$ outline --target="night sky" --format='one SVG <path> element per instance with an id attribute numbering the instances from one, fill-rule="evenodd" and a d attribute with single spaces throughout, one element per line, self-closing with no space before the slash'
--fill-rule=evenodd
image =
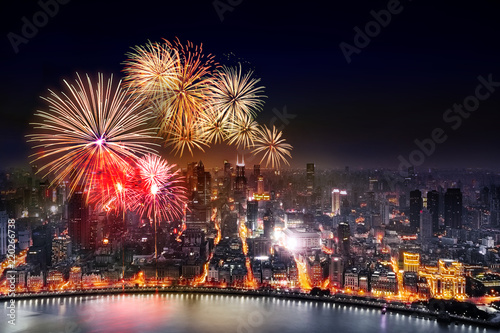
<path id="1" fill-rule="evenodd" d="M 479 0 L 474 2 L 405 0 L 397 6 L 391 1 L 319 1 L 311 2 L 228 0 L 215 1 L 221 7 L 229 3 L 237 4 L 219 16 L 213 1 L 94 1 L 72 0 L 59 7 L 59 11 L 15 52 L 8 37 L 10 32 L 21 36 L 24 16 L 33 23 L 33 16 L 42 9 L 36 1 L 10 1 L 3 4 L 1 17 L 2 37 L 1 47 L 0 132 L 0 167 L 27 166 L 30 149 L 24 138 L 36 108 L 46 108 L 39 95 L 47 95 L 47 89 L 62 90 L 62 79 L 73 79 L 76 72 L 94 74 L 101 72 L 122 77 L 122 63 L 131 46 L 164 39 L 203 43 L 204 51 L 214 54 L 219 63 L 231 65 L 241 61 L 254 70 L 265 87 L 265 105 L 257 120 L 268 125 L 275 116 L 273 109 L 293 115 L 284 128 L 284 135 L 294 147 L 291 166 L 304 168 L 307 162 L 315 162 L 318 168 L 398 167 L 400 155 L 407 158 L 417 147 L 413 141 L 428 139 L 435 128 L 441 128 L 447 137 L 446 142 L 436 144 L 435 149 L 417 169 L 423 170 L 432 167 L 479 167 L 496 168 L 499 164 L 498 112 L 500 105 L 500 87 L 481 88 L 480 93 L 490 95 L 480 102 L 478 108 L 459 124 L 455 112 L 447 123 L 443 118 L 448 109 L 474 95 L 479 83 L 478 76 L 500 83 L 500 61 L 498 5 L 495 0 Z M 344 42 L 354 46 L 355 26 L 364 31 L 368 22 L 375 20 L 370 11 L 387 10 L 388 6 L 395 11 L 389 23 L 373 33 L 367 46 L 358 48 L 348 64 L 339 45 Z M 222 159 L 236 160 L 236 148 L 219 145 L 202 153 L 176 158 L 167 150 L 161 151 L 168 160 L 185 167 L 187 162 L 202 159 L 208 167 L 222 166 Z M 247 165 L 259 162 L 254 159 L 247 158 Z M 276 119 L 276 126 L 284 124 Z"/>

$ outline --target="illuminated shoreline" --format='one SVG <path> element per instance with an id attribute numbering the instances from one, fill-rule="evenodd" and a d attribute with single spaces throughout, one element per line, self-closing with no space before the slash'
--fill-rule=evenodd
<path id="1" fill-rule="evenodd" d="M 439 313 L 424 309 L 407 308 L 406 306 L 384 301 L 373 301 L 368 298 L 360 299 L 355 299 L 343 294 L 336 294 L 329 296 L 314 296 L 309 294 L 297 292 L 286 292 L 271 290 L 257 290 L 229 288 L 183 287 L 140 287 L 136 288 L 113 288 L 98 290 L 76 290 L 72 292 L 67 291 L 59 293 L 48 292 L 36 293 L 22 293 L 15 296 L 16 300 L 24 300 L 45 298 L 50 299 L 62 297 L 66 298 L 71 297 L 115 295 L 150 294 L 164 293 L 215 294 L 243 296 L 262 297 L 297 300 L 302 301 L 313 301 L 317 302 L 378 309 L 387 308 L 387 314 L 403 314 L 408 316 L 417 317 L 423 320 L 438 320 Z M 459 316 L 449 314 L 450 320 L 449 324 L 458 324 L 492 328 L 500 328 L 500 322 L 494 322 Z M 0 295 L 0 303 L 7 303 L 12 298 L 7 295 Z"/>

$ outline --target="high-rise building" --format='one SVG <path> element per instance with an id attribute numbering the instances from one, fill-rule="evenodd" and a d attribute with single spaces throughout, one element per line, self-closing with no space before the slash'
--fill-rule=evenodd
<path id="1" fill-rule="evenodd" d="M 490 194 L 490 189 L 487 187 L 483 187 L 483 188 L 480 193 L 480 195 L 478 199 L 480 205 L 489 210 L 491 197 Z"/>
<path id="2" fill-rule="evenodd" d="M 347 256 L 350 254 L 350 228 L 349 224 L 345 222 L 341 222 L 338 226 L 338 237 L 339 251 L 342 255 Z"/>
<path id="3" fill-rule="evenodd" d="M 246 189 L 246 185 L 245 168 L 244 158 L 243 157 L 241 163 L 238 159 L 238 155 L 237 157 L 236 170 L 235 185 L 235 189 L 234 187 L 235 192 L 245 193 Z"/>
<path id="4" fill-rule="evenodd" d="M 428 240 L 432 238 L 433 234 L 433 219 L 432 221 L 433 216 L 432 215 L 428 209 L 423 209 L 420 215 L 420 236 L 421 240 Z"/>
<path id="5" fill-rule="evenodd" d="M 257 228 L 258 210 L 258 201 L 247 201 L 247 220 L 246 224 L 248 229 L 253 231 Z"/>
<path id="6" fill-rule="evenodd" d="M 223 191 L 224 191 L 226 195 L 228 195 L 233 186 L 232 185 L 232 165 L 226 160 L 224 160 L 224 167 L 223 186 Z"/>
<path id="7" fill-rule="evenodd" d="M 331 212 L 333 216 L 336 216 L 340 214 L 341 203 L 340 196 L 340 190 L 338 189 L 333 189 L 332 192 L 332 208 Z"/>
<path id="8" fill-rule="evenodd" d="M 260 176 L 261 178 L 260 165 L 254 165 L 253 173 L 251 177 L 251 181 L 252 181 L 251 185 L 258 193 L 258 180 Z"/>
<path id="9" fill-rule="evenodd" d="M 196 167 L 196 187 L 198 199 L 201 204 L 206 205 L 210 204 L 211 190 L 211 174 L 205 171 L 204 165 L 201 160 Z"/>
<path id="10" fill-rule="evenodd" d="M 419 228 L 420 224 L 420 214 L 422 210 L 423 206 L 423 202 L 422 195 L 421 191 L 417 190 L 415 190 L 410 192 L 410 227 L 411 227 L 413 231 L 415 231 Z"/>
<path id="11" fill-rule="evenodd" d="M 260 170 L 260 165 L 254 165 L 254 176 L 257 177 L 260 175 L 261 175 Z"/>
<path id="12" fill-rule="evenodd" d="M 272 212 L 269 208 L 264 215 L 263 219 L 264 235 L 265 238 L 271 238 L 273 230 L 274 230 L 274 220 Z"/>
<path id="13" fill-rule="evenodd" d="M 432 232 L 433 234 L 439 231 L 439 219 L 440 205 L 439 194 L 436 190 L 432 190 L 427 193 L 427 208 L 428 210 L 432 216 Z"/>
<path id="14" fill-rule="evenodd" d="M 448 188 L 445 194 L 445 225 L 454 229 L 458 229 L 462 227 L 462 194 L 459 188 Z"/>
<path id="15" fill-rule="evenodd" d="M 308 195 L 312 195 L 314 191 L 314 185 L 315 171 L 315 167 L 314 163 L 308 163 L 306 166 L 306 191 Z"/>
<path id="16" fill-rule="evenodd" d="M 46 224 L 44 224 L 35 228 L 32 233 L 32 246 L 30 246 L 26 258 L 26 262 L 34 265 L 38 265 L 42 271 L 46 271 L 47 267 L 51 265 L 51 259 L 52 241 L 51 228 Z"/>
<path id="17" fill-rule="evenodd" d="M 52 265 L 55 265 L 59 263 L 68 259 L 71 255 L 71 240 L 69 236 L 66 236 L 62 237 L 55 237 L 52 241 Z"/>
<path id="18" fill-rule="evenodd" d="M 329 273 L 330 285 L 334 287 L 335 288 L 342 288 L 344 279 L 343 277 L 344 269 L 344 263 L 342 257 L 336 256 L 332 256 L 331 259 L 329 269 Z"/>
<path id="19" fill-rule="evenodd" d="M 82 190 L 76 190 L 68 202 L 68 232 L 72 242 L 72 248 L 75 250 L 90 249 L 91 226 L 89 213 L 89 209 L 86 205 L 84 194 Z"/>
<path id="20" fill-rule="evenodd" d="M 260 174 L 257 178 L 257 194 L 261 195 L 264 194 L 264 177 L 261 175 Z"/>

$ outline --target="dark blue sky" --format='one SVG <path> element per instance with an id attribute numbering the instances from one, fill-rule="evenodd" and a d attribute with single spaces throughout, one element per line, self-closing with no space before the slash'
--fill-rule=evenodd
<path id="1" fill-rule="evenodd" d="M 100 71 L 121 77 L 122 63 L 131 46 L 164 38 L 203 43 L 205 50 L 214 54 L 220 63 L 228 63 L 226 55 L 232 53 L 231 64 L 238 58 L 248 61 L 265 87 L 266 104 L 258 119 L 262 123 L 268 123 L 274 117 L 273 108 L 296 115 L 284 128 L 284 135 L 294 147 L 292 166 L 305 167 L 306 162 L 315 162 L 320 168 L 341 167 L 398 167 L 400 154 L 406 158 L 417 148 L 413 140 L 430 138 L 433 128 L 442 128 L 447 136 L 447 141 L 436 145 L 435 151 L 417 169 L 432 167 L 497 167 L 500 160 L 497 149 L 500 144 L 497 115 L 500 104 L 500 88 L 479 104 L 479 108 L 453 130 L 456 120 L 444 122 L 443 113 L 475 92 L 479 75 L 500 82 L 500 59 L 498 7 L 495 0 L 479 0 L 474 2 L 409 0 L 401 1 L 389 24 L 372 37 L 369 44 L 347 62 L 339 46 L 342 41 L 354 45 L 355 26 L 364 31 L 366 24 L 374 19 L 370 12 L 386 9 L 391 1 L 324 1 L 308 2 L 232 0 L 237 5 L 224 13 L 222 22 L 212 1 L 95 1 L 72 0 L 60 7 L 58 12 L 15 52 L 8 38 L 10 32 L 21 35 L 24 16 L 31 22 L 41 7 L 35 2 L 21 1 L 4 3 L 1 16 L 2 32 L 0 72 L 1 77 L 0 110 L 2 117 L 0 124 L 0 168 L 15 165 L 27 165 L 30 148 L 24 141 L 34 110 L 45 107 L 38 96 L 45 95 L 48 88 L 61 90 L 63 78 L 73 79 L 76 71 L 94 74 Z M 188 161 L 202 159 L 210 166 L 221 165 L 224 158 L 235 159 L 236 150 L 220 146 L 203 153 L 178 159 L 164 152 L 168 160 L 185 165 Z"/>

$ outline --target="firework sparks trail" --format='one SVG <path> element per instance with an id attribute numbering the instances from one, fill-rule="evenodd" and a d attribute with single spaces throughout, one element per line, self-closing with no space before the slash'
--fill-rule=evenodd
<path id="1" fill-rule="evenodd" d="M 260 80 L 251 77 L 253 72 L 249 70 L 246 74 L 242 74 L 241 63 L 238 68 L 234 67 L 229 67 L 223 66 L 221 70 L 216 73 L 213 81 L 209 88 L 210 90 L 210 97 L 212 105 L 216 109 L 223 119 L 225 119 L 232 123 L 239 119 L 243 119 L 247 117 L 253 120 L 262 108 L 263 104 L 262 98 L 266 96 L 262 95 L 264 87 L 257 85 Z"/>
<path id="2" fill-rule="evenodd" d="M 259 132 L 254 140 L 255 142 L 255 147 L 252 152 L 255 155 L 260 153 L 264 153 L 261 163 L 266 159 L 266 167 L 271 163 L 272 168 L 279 166 L 282 161 L 289 166 L 289 163 L 286 158 L 287 157 L 291 158 L 292 145 L 285 143 L 286 140 L 282 138 L 282 132 L 277 130 L 274 124 L 271 131 L 267 126 L 260 126 Z"/>
<path id="3" fill-rule="evenodd" d="M 49 90 L 51 96 L 42 98 L 49 106 L 48 111 L 38 111 L 35 115 L 41 120 L 32 124 L 36 133 L 27 135 L 28 141 L 36 143 L 33 148 L 39 150 L 31 155 L 32 163 L 43 163 L 38 172 L 55 175 L 52 184 L 57 184 L 68 178 L 70 179 L 70 195 L 75 191 L 76 187 L 85 185 L 90 192 L 105 184 L 102 179 L 111 179 L 122 170 L 126 169 L 131 161 L 141 154 L 156 153 L 155 144 L 150 140 L 155 138 L 155 130 L 146 125 L 153 118 L 151 109 L 142 106 L 142 98 L 129 96 L 126 91 L 113 83 L 112 75 L 106 82 L 103 75 L 99 73 L 97 85 L 94 85 L 88 75 L 86 82 L 77 74 L 76 85 L 65 81 L 67 91 L 59 94 Z"/>
<path id="4" fill-rule="evenodd" d="M 155 261 L 158 261 L 157 236 L 157 225 L 162 220 L 169 221 L 181 217 L 187 199 L 185 195 L 186 191 L 179 176 L 179 170 L 172 172 L 175 165 L 168 165 L 166 160 L 161 159 L 158 155 L 148 154 L 137 161 L 137 180 L 133 183 L 137 184 L 135 194 L 134 206 L 140 215 L 147 215 L 154 225 L 155 245 Z M 156 281 L 158 281 L 158 273 L 156 268 Z"/>
<path id="5" fill-rule="evenodd" d="M 202 151 L 211 145 L 223 142 L 245 148 L 254 148 L 253 154 L 264 153 L 262 161 L 266 159 L 268 164 L 279 166 L 281 162 L 288 164 L 287 157 L 291 157 L 290 152 L 292 147 L 281 138 L 283 133 L 260 126 L 254 119 L 263 106 L 263 86 L 259 86 L 260 79 L 252 78 L 253 71 L 243 72 L 241 64 L 237 67 L 220 67 L 211 54 L 204 54 L 202 45 L 195 45 L 189 41 L 184 45 L 177 39 L 173 42 L 165 40 L 161 43 L 151 43 L 133 48 L 133 52 L 128 53 L 124 71 L 126 86 L 143 94 L 156 113 L 160 136 L 164 137 L 166 147 L 171 147 L 174 154 L 182 156 L 187 150 L 193 156 L 193 150 L 198 149 Z"/>
<path id="6" fill-rule="evenodd" d="M 125 74 L 124 85 L 130 88 L 131 92 L 140 94 L 144 96 L 153 103 L 161 104 L 166 94 L 178 84 L 179 60 L 178 52 L 170 47 L 168 43 L 147 42 L 145 46 L 137 46 L 132 48 L 133 51 L 126 54 L 128 58 L 123 64 L 125 65 L 123 71 Z"/>
<path id="7" fill-rule="evenodd" d="M 103 179 L 104 186 L 101 186 L 102 190 L 100 191 L 92 191 L 89 196 L 89 203 L 94 204 L 98 204 L 102 210 L 109 213 L 109 212 L 113 211 L 117 213 L 122 212 L 123 214 L 128 210 L 133 211 L 132 203 L 133 204 L 134 193 L 133 188 L 136 184 L 134 184 L 134 176 L 135 170 L 132 165 L 114 174 L 112 179 Z"/>
<path id="8" fill-rule="evenodd" d="M 164 107 L 160 110 L 160 133 L 166 137 L 166 141 L 177 141 L 175 136 L 170 140 L 173 134 L 188 126 L 190 131 L 195 133 L 188 136 L 184 133 L 176 137 L 191 138 L 193 139 L 200 134 L 195 132 L 199 129 L 199 121 L 205 113 L 210 104 L 208 101 L 208 88 L 212 83 L 211 70 L 218 66 L 211 54 L 204 55 L 202 45 L 195 45 L 189 41 L 184 46 L 178 39 L 173 42 L 164 41 L 178 54 L 175 74 L 176 78 L 174 86 L 170 88 L 165 97 Z"/>
<path id="9" fill-rule="evenodd" d="M 200 119 L 200 128 L 204 142 L 217 144 L 227 140 L 229 136 L 231 127 L 227 119 L 222 116 L 215 108 L 209 107 L 202 115 Z"/>
<path id="10" fill-rule="evenodd" d="M 259 127 L 258 123 L 249 116 L 245 115 L 236 119 L 235 119 L 232 126 L 228 136 L 228 144 L 236 144 L 237 147 L 243 146 L 243 148 L 250 148 L 254 146 L 254 141 L 259 133 Z"/>
<path id="11" fill-rule="evenodd" d="M 146 215 L 150 218 L 157 217 L 166 221 L 171 221 L 179 218 L 183 215 L 185 204 L 187 199 L 185 195 L 186 190 L 182 183 L 182 179 L 179 175 L 179 170 L 173 171 L 176 165 L 169 165 L 167 161 L 156 155 L 149 154 L 136 161 L 138 170 L 133 181 L 136 186 L 132 189 L 134 192 L 134 202 L 133 207 L 142 215 Z"/>
<path id="12" fill-rule="evenodd" d="M 191 155 L 193 155 L 193 149 L 198 149 L 204 152 L 204 147 L 202 146 L 208 147 L 209 143 L 206 136 L 202 133 L 204 133 L 200 126 L 200 123 L 192 121 L 181 125 L 177 124 L 172 125 L 168 130 L 169 135 L 167 140 L 165 144 L 167 147 L 172 146 L 172 150 L 176 156 L 178 153 L 181 157 L 185 150 L 190 152 Z"/>

